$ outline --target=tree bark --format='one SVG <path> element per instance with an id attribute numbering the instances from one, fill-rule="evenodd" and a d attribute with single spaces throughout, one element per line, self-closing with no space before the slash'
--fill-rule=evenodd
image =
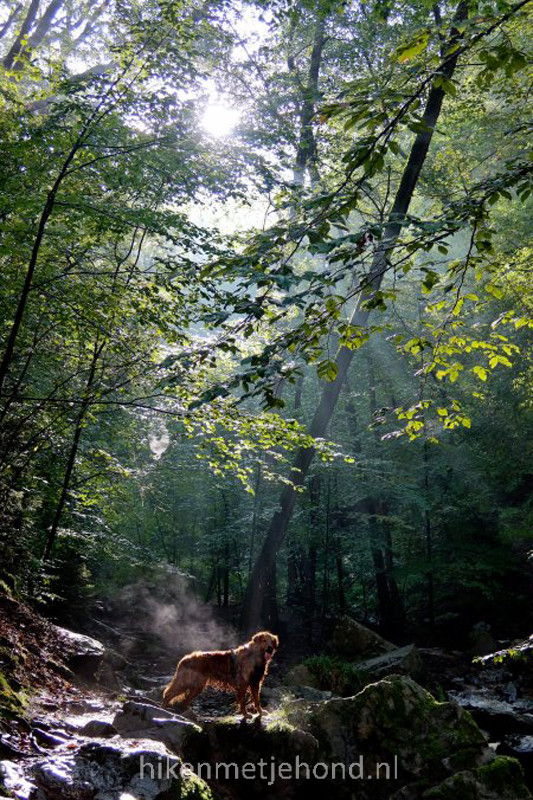
<path id="1" fill-rule="evenodd" d="M 77 456 L 85 419 L 90 403 L 90 395 L 96 372 L 98 361 L 105 345 L 105 341 L 101 344 L 95 343 L 88 377 L 86 385 L 84 401 L 81 405 L 76 421 L 74 435 L 68 457 L 60 494 L 52 522 L 48 530 L 47 539 L 42 560 L 47 561 L 51 554 L 56 538 L 65 504 L 70 490 L 71 479 Z"/>
<path id="2" fill-rule="evenodd" d="M 305 178 L 305 172 L 308 171 L 312 183 L 316 183 L 319 177 L 316 162 L 316 143 L 313 130 L 313 119 L 315 112 L 315 104 L 318 97 L 319 85 L 319 79 L 323 48 L 325 41 L 325 15 L 318 12 L 315 27 L 306 86 L 301 86 L 302 98 L 300 113 L 300 130 L 298 147 L 293 175 L 293 181 L 296 186 L 303 186 Z M 289 71 L 295 73 L 294 59 L 289 57 L 288 62 Z"/>
<path id="3" fill-rule="evenodd" d="M 24 42 L 28 35 L 34 22 L 39 8 L 40 0 L 31 0 L 31 2 L 17 37 L 15 41 L 3 60 L 3 66 L 6 70 L 10 70 L 13 66 L 15 60 L 20 54 L 24 46 Z"/>
<path id="4" fill-rule="evenodd" d="M 0 29 L 0 39 L 4 38 L 20 13 L 22 9 L 22 3 L 17 3 L 12 9 L 5 23 Z"/>
<path id="5" fill-rule="evenodd" d="M 445 94 L 442 88 L 431 85 L 422 119 L 422 128 L 413 142 L 388 219 L 382 239 L 373 259 L 365 293 L 361 295 L 351 319 L 351 324 L 358 327 L 366 327 L 370 313 L 364 306 L 364 301 L 380 288 L 384 275 L 387 270 L 390 255 L 396 245 L 424 164 L 441 110 Z M 299 449 L 290 474 L 292 485 L 288 485 L 283 489 L 280 499 L 280 508 L 274 514 L 261 551 L 256 561 L 247 586 L 243 611 L 243 624 L 247 631 L 259 625 L 266 583 L 280 547 L 283 542 L 295 505 L 299 488 L 303 485 L 315 452 L 313 447 Z M 309 428 L 310 435 L 316 438 L 323 437 L 331 419 L 342 387 L 355 352 L 342 346 L 336 356 L 337 375 L 334 381 L 325 384 L 319 404 Z M 458 53 L 448 59 L 439 72 L 449 80 L 453 75 L 458 58 Z M 457 23 L 467 17 L 468 1 L 460 0 L 455 17 Z M 454 28 L 451 41 L 457 42 L 460 35 Z"/>

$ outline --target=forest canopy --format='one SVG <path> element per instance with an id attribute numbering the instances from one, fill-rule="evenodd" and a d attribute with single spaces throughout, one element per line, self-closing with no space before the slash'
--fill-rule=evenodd
<path id="1" fill-rule="evenodd" d="M 274 620 L 291 608 L 309 622 L 347 611 L 386 629 L 432 625 L 468 607 L 466 623 L 510 624 L 498 601 L 511 584 L 519 604 L 530 582 L 533 404 L 531 283 L 533 6 L 530 0 L 311 2 L 304 0 L 242 1 L 0 0 L 0 261 L 4 286 L 0 299 L 0 555 L 2 576 L 39 602 L 64 612 L 96 592 L 110 592 L 154 567 L 190 574 L 205 600 L 239 608 L 245 627 Z"/>

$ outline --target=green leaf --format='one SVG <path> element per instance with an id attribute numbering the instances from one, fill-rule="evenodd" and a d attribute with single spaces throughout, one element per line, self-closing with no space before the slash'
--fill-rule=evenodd
<path id="1" fill-rule="evenodd" d="M 404 63 L 414 58 L 424 51 L 427 47 L 429 42 L 429 31 L 423 31 L 417 35 L 414 39 L 399 47 L 397 51 L 398 59 L 399 63 Z"/>
<path id="2" fill-rule="evenodd" d="M 317 373 L 320 379 L 324 379 L 330 382 L 334 381 L 338 374 L 338 369 L 337 365 L 334 361 L 330 360 L 326 360 L 321 362 L 317 365 Z"/>

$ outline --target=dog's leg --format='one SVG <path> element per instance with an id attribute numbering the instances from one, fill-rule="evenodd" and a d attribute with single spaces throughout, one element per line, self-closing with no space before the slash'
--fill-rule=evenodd
<path id="1" fill-rule="evenodd" d="M 163 693 L 163 697 L 162 706 L 165 708 L 169 707 L 173 702 L 177 701 L 179 697 L 187 691 L 190 687 L 189 681 L 187 680 L 188 676 L 178 669 L 172 679 L 172 680 L 165 689 Z"/>
<path id="2" fill-rule="evenodd" d="M 188 708 L 192 701 L 202 692 L 205 687 L 205 683 L 203 683 L 190 688 L 187 693 L 181 704 L 181 710 L 184 711 Z"/>
<path id="3" fill-rule="evenodd" d="M 244 719 L 246 719 L 250 717 L 247 711 L 246 706 L 246 699 L 247 687 L 239 686 L 236 690 L 236 697 L 237 703 L 240 709 Z"/>
<path id="4" fill-rule="evenodd" d="M 262 716 L 263 710 L 261 706 L 260 699 L 260 684 L 255 683 L 250 685 L 250 691 L 255 709 L 259 716 Z"/>

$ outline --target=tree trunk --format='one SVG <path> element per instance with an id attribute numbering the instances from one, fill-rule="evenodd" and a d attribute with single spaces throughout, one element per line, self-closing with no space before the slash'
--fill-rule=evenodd
<path id="1" fill-rule="evenodd" d="M 422 128 L 415 138 L 385 228 L 383 237 L 374 257 L 368 278 L 366 295 L 360 297 L 351 319 L 351 324 L 358 327 L 366 327 L 370 313 L 364 306 L 364 302 L 371 294 L 379 289 L 388 266 L 388 260 L 397 242 L 425 161 L 445 96 L 443 88 L 431 86 L 422 119 Z M 299 449 L 289 478 L 294 486 L 288 485 L 282 491 L 279 510 L 274 513 L 269 529 L 249 580 L 246 592 L 243 613 L 243 623 L 246 630 L 251 630 L 259 623 L 266 584 L 292 515 L 298 494 L 297 489 L 303 485 L 315 452 L 313 447 Z M 316 438 L 324 437 L 355 351 L 341 346 L 336 358 L 337 375 L 334 381 L 325 384 L 319 404 L 309 428 L 310 435 Z M 452 77 L 457 63 L 458 55 L 450 57 L 439 70 L 448 80 Z M 467 0 L 461 0 L 456 13 L 456 20 L 461 22 L 467 15 Z M 457 41 L 460 35 L 454 30 L 453 40 Z"/>
<path id="2" fill-rule="evenodd" d="M 22 3 L 17 3 L 12 9 L 5 23 L 0 29 L 0 39 L 4 38 L 20 13 L 22 9 Z"/>
<path id="3" fill-rule="evenodd" d="M 429 454 L 427 441 L 425 441 L 423 453 L 424 467 L 425 510 L 424 512 L 426 553 L 428 565 L 427 572 L 427 607 L 429 624 L 432 631 L 434 628 L 435 613 L 434 594 L 433 548 L 433 541 L 431 519 L 429 508 Z"/>
<path id="4" fill-rule="evenodd" d="M 229 545 L 226 540 L 224 551 L 224 567 L 223 590 L 223 607 L 228 609 L 229 603 L 229 578 L 230 574 L 229 565 Z"/>
<path id="5" fill-rule="evenodd" d="M 388 507 L 386 502 L 383 498 L 377 497 L 370 500 L 374 523 L 373 547 L 380 550 L 380 565 L 386 585 L 386 592 L 382 589 L 382 594 L 380 599 L 378 583 L 378 597 L 380 608 L 380 620 L 382 629 L 385 635 L 402 633 L 405 627 L 405 619 L 403 604 L 394 573 L 394 564 L 392 538 L 390 528 L 385 518 L 388 513 Z M 377 391 L 377 383 L 372 356 L 367 352 L 368 377 L 369 381 L 370 413 L 371 418 L 378 406 Z M 377 449 L 380 443 L 377 431 L 374 428 L 374 438 Z"/>
<path id="6" fill-rule="evenodd" d="M 293 174 L 293 181 L 296 186 L 303 186 L 305 179 L 305 171 L 309 172 L 311 183 L 315 184 L 318 180 L 316 144 L 313 128 L 313 120 L 315 112 L 315 104 L 318 97 L 319 87 L 319 77 L 322 58 L 322 53 L 325 41 L 325 15 L 318 11 L 316 20 L 312 48 L 306 85 L 301 87 L 303 95 L 300 110 L 300 130 L 298 147 Z M 290 72 L 295 73 L 294 58 L 288 57 L 288 67 Z"/>
<path id="7" fill-rule="evenodd" d="M 15 41 L 3 60 L 3 65 L 6 70 L 10 70 L 13 66 L 15 59 L 19 56 L 35 20 L 39 8 L 40 0 L 31 0 L 30 6 L 19 31 Z"/>
<path id="8" fill-rule="evenodd" d="M 90 396 L 98 362 L 106 342 L 99 345 L 95 342 L 89 374 L 87 380 L 84 399 L 81 405 L 76 421 L 74 435 L 67 461 L 60 494 L 52 522 L 48 530 L 47 539 L 42 560 L 47 561 L 51 554 L 57 535 L 63 511 L 70 489 L 71 479 L 77 456 L 82 432 L 84 426 L 86 414 L 90 404 Z"/>
<path id="9" fill-rule="evenodd" d="M 341 543 L 339 539 L 337 539 L 336 546 L 336 564 L 338 588 L 338 602 L 339 614 L 341 615 L 345 614 L 346 608 L 344 584 L 344 568 L 343 563 Z"/>

